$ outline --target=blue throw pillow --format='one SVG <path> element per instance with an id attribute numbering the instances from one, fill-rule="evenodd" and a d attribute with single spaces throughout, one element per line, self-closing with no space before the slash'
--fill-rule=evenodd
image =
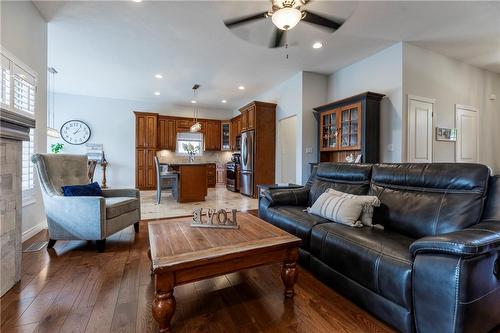
<path id="1" fill-rule="evenodd" d="M 103 196 L 102 190 L 97 182 L 96 182 L 86 185 L 78 185 L 64 186 L 61 188 L 63 192 L 64 196 Z"/>

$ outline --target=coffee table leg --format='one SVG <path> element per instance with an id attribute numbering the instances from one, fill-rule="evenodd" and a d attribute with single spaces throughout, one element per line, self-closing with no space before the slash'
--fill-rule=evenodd
<path id="1" fill-rule="evenodd" d="M 158 322 L 161 333 L 170 332 L 170 323 L 174 313 L 175 312 L 176 302 L 174 295 L 174 279 L 172 273 L 155 274 L 155 297 L 152 304 L 152 312 L 154 319 Z"/>
<path id="2" fill-rule="evenodd" d="M 150 275 L 152 276 L 154 274 L 153 270 L 153 266 L 151 253 L 151 249 L 149 247 L 148 250 L 148 257 L 150 261 Z"/>
<path id="3" fill-rule="evenodd" d="M 298 276 L 298 271 L 296 266 L 298 258 L 298 250 L 294 249 L 290 254 L 290 256 L 284 261 L 281 272 L 281 277 L 283 281 L 285 288 L 284 292 L 285 298 L 293 298 L 294 294 L 294 284 L 296 283 Z"/>

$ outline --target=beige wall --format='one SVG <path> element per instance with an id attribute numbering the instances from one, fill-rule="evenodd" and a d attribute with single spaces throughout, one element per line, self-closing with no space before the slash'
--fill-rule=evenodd
<path id="1" fill-rule="evenodd" d="M 455 128 L 455 104 L 467 105 L 479 108 L 480 135 L 479 142 L 479 152 L 480 162 L 489 165 L 496 173 L 500 173 L 500 75 L 477 68 L 408 43 L 404 43 L 403 50 L 403 110 L 407 111 L 407 94 L 436 99 L 434 114 L 434 126 Z M 433 161 L 438 162 L 455 162 L 455 142 L 433 141 Z M 490 94 L 496 94 L 497 100 L 489 100 Z M 406 123 L 405 117 L 402 124 Z"/>

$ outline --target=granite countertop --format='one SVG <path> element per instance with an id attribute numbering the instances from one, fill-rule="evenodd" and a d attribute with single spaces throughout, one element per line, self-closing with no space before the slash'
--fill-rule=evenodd
<path id="1" fill-rule="evenodd" d="M 206 165 L 213 164 L 217 165 L 218 164 L 224 165 L 227 163 L 225 162 L 196 162 L 192 163 L 186 162 L 173 162 L 169 163 L 160 163 L 160 164 L 172 166 L 176 166 L 195 165 Z"/>
<path id="2" fill-rule="evenodd" d="M 180 166 L 193 165 L 195 166 L 200 165 L 204 165 L 215 164 L 217 163 L 205 162 L 196 162 L 192 163 L 186 162 L 178 162 L 174 163 L 161 163 L 164 164 L 168 164 L 170 166 Z"/>

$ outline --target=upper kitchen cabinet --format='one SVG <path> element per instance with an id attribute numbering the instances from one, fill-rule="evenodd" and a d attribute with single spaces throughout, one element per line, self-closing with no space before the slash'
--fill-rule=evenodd
<path id="1" fill-rule="evenodd" d="M 156 114 L 140 112 L 134 112 L 136 119 L 136 148 L 156 148 L 157 144 L 157 127 L 158 115 Z"/>
<path id="2" fill-rule="evenodd" d="M 240 109 L 241 115 L 241 132 L 248 130 L 255 129 L 256 123 L 256 110 L 259 105 L 258 103 L 262 103 L 260 102 L 253 102 L 249 104 Z"/>
<path id="3" fill-rule="evenodd" d="M 221 126 L 220 136 L 221 148 L 224 151 L 231 150 L 231 122 L 229 121 L 223 121 L 220 126 Z"/>
<path id="4" fill-rule="evenodd" d="M 159 116 L 158 119 L 158 149 L 163 150 L 170 150 L 174 151 L 176 148 L 176 122 L 174 118 L 163 116 Z"/>
<path id="5" fill-rule="evenodd" d="M 367 163 L 375 163 L 379 162 L 379 124 L 380 102 L 384 95 L 371 92 L 368 92 L 347 98 L 315 108 L 318 116 L 319 150 L 319 162 L 345 162 L 350 158 L 356 159 L 361 154 L 360 162 Z"/>
<path id="6" fill-rule="evenodd" d="M 241 115 L 238 115 L 238 116 L 231 119 L 231 130 L 230 134 L 231 138 L 231 150 L 237 150 L 237 137 L 241 135 Z"/>
<path id="7" fill-rule="evenodd" d="M 209 150 L 216 151 L 221 150 L 221 122 L 217 120 L 208 120 L 204 123 L 206 124 L 204 132 L 205 148 L 206 151 L 211 151 Z"/>

